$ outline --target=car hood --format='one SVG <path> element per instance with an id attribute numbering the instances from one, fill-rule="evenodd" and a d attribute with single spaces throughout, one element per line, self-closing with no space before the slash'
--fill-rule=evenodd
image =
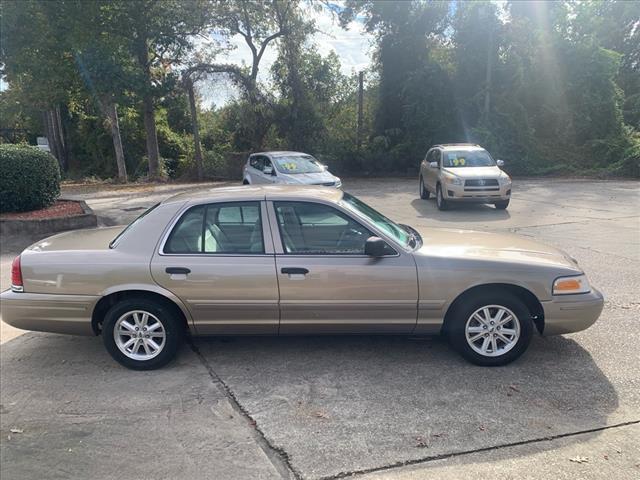
<path id="1" fill-rule="evenodd" d="M 301 184 L 308 185 L 334 182 L 338 179 L 328 171 L 326 170 L 322 172 L 301 174 L 290 174 L 278 173 L 286 182 L 292 184 Z"/>
<path id="2" fill-rule="evenodd" d="M 431 256 L 512 263 L 518 265 L 536 265 L 554 267 L 581 272 L 577 262 L 564 252 L 554 247 L 546 245 L 522 236 L 511 234 L 501 234 L 468 230 L 448 229 L 434 229 L 419 231 L 423 239 L 423 246 L 415 253 L 419 256 L 432 257 Z"/>
<path id="3" fill-rule="evenodd" d="M 35 243 L 26 249 L 26 252 L 32 253 L 54 251 L 87 250 L 101 250 L 108 249 L 110 243 L 126 226 L 117 226 L 104 228 L 78 230 L 66 232 L 52 236 Z"/>
<path id="4" fill-rule="evenodd" d="M 488 167 L 455 167 L 443 168 L 444 172 L 466 179 L 487 178 L 498 178 L 502 172 L 500 168 L 496 166 L 492 166 Z"/>

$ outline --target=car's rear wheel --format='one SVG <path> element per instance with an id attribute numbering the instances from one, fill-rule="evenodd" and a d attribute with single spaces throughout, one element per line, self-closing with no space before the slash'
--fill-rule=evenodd
<path id="1" fill-rule="evenodd" d="M 505 209 L 509 206 L 509 200 L 505 200 L 507 201 L 494 202 L 496 203 L 494 204 L 496 209 L 504 210 Z"/>
<path id="2" fill-rule="evenodd" d="M 248 185 L 250 184 L 249 180 L 245 178 L 243 181 L 243 185 Z"/>
<path id="3" fill-rule="evenodd" d="M 509 292 L 497 291 L 491 294 L 485 291 L 469 295 L 458 302 L 447 321 L 447 331 L 449 339 L 454 348 L 465 358 L 476 365 L 487 366 L 496 366 L 505 365 L 515 360 L 525 352 L 531 340 L 533 333 L 533 323 L 530 312 L 524 303 Z"/>
<path id="4" fill-rule="evenodd" d="M 430 194 L 429 190 L 425 188 L 424 180 L 422 176 L 420 176 L 420 186 L 419 184 L 420 197 L 421 199 L 428 200 L 430 196 Z"/>
<path id="5" fill-rule="evenodd" d="M 442 189 L 440 184 L 437 184 L 436 189 L 436 203 L 439 210 L 443 211 L 448 209 L 449 205 L 447 201 L 443 198 Z"/>
<path id="6" fill-rule="evenodd" d="M 181 322 L 176 318 L 174 313 L 163 304 L 145 299 L 126 299 L 114 305 L 107 313 L 103 323 L 102 334 L 105 347 L 112 357 L 123 366 L 138 370 L 149 370 L 159 368 L 165 365 L 175 357 L 179 345 L 184 333 Z"/>

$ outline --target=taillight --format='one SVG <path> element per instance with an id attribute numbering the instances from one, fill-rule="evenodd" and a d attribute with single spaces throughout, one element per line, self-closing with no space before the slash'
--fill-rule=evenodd
<path id="1" fill-rule="evenodd" d="M 21 268 L 21 258 L 19 254 L 12 262 L 12 266 L 11 289 L 15 292 L 23 292 L 23 282 Z"/>

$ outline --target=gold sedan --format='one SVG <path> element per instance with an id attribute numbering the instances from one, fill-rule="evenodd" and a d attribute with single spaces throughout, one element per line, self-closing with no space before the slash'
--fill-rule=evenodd
<path id="1" fill-rule="evenodd" d="M 319 187 L 245 186 L 213 189 L 174 196 L 148 210 L 128 226 L 69 232 L 50 237 L 27 248 L 12 264 L 12 288 L 0 294 L 2 319 L 17 328 L 71 334 L 102 335 L 106 349 L 119 363 L 134 369 L 156 369 L 171 360 L 187 330 L 193 335 L 400 334 L 446 334 L 454 348 L 472 363 L 489 366 L 510 363 L 526 351 L 535 329 L 546 336 L 583 330 L 595 322 L 603 308 L 603 299 L 574 260 L 560 250 L 518 236 L 446 229 L 429 229 L 422 232 L 395 223 L 356 198 L 337 189 Z"/>

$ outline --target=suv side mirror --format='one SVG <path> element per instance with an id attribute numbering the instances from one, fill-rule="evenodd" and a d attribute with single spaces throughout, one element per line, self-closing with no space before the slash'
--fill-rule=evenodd
<path id="1" fill-rule="evenodd" d="M 274 171 L 273 166 L 265 166 L 263 170 L 263 173 L 266 175 L 274 175 Z"/>
<path id="2" fill-rule="evenodd" d="M 388 254 L 387 246 L 386 242 L 382 239 L 375 236 L 371 236 L 366 240 L 364 252 L 366 255 L 374 257 L 382 257 Z"/>
<path id="3" fill-rule="evenodd" d="M 496 160 L 496 163 L 498 167 L 500 167 L 504 166 L 504 161 L 499 159 L 500 160 Z"/>
<path id="4" fill-rule="evenodd" d="M 438 166 L 438 162 L 430 162 L 430 165 L 429 163 L 430 168 L 437 168 L 435 169 L 439 168 Z"/>

